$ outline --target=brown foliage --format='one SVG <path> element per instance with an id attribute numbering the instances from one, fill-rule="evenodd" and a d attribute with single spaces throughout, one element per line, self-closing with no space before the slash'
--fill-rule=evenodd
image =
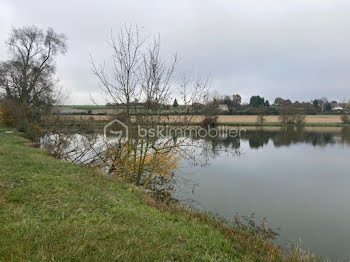
<path id="1" fill-rule="evenodd" d="M 11 110 L 9 104 L 4 102 L 0 104 L 0 119 L 6 126 L 10 126 L 13 127 L 15 123 L 16 119 L 15 116 Z"/>
<path id="2" fill-rule="evenodd" d="M 301 126 L 303 126 L 305 123 L 305 115 L 303 111 L 298 108 L 291 105 L 282 105 L 280 109 L 280 119 L 281 123 L 286 124 Z"/>
<path id="3" fill-rule="evenodd" d="M 348 115 L 343 115 L 341 118 L 342 122 L 345 124 L 350 124 L 350 120 Z"/>
<path id="4" fill-rule="evenodd" d="M 201 127 L 206 128 L 210 127 L 214 127 L 217 126 L 217 121 L 218 117 L 216 116 L 211 116 L 213 117 L 208 116 L 206 117 L 205 117 L 201 123 Z"/>

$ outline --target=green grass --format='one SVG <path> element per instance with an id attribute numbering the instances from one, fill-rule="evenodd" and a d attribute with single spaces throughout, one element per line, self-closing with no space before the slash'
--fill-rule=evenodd
<path id="1" fill-rule="evenodd" d="M 150 199 L 144 193 L 125 183 L 105 177 L 92 170 L 81 167 L 52 158 L 43 150 L 32 148 L 27 141 L 16 132 L 12 134 L 5 133 L 6 129 L 0 125 L 0 261 L 262 261 L 281 260 L 282 255 L 280 249 L 257 236 L 253 236 L 243 232 L 238 232 L 210 219 L 206 216 L 160 205 Z"/>

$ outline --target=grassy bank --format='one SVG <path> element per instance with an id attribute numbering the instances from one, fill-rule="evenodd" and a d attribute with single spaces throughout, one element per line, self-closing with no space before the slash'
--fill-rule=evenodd
<path id="1" fill-rule="evenodd" d="M 103 176 L 94 171 L 51 158 L 45 151 L 31 147 L 28 141 L 22 138 L 19 133 L 6 133 L 7 129 L 0 126 L 0 261 L 203 261 L 281 261 L 287 259 L 279 248 L 257 236 L 234 230 L 201 214 L 187 211 L 180 208 L 168 207 L 154 201 L 141 191 L 127 184 Z M 291 257 L 289 261 L 300 261 Z"/>

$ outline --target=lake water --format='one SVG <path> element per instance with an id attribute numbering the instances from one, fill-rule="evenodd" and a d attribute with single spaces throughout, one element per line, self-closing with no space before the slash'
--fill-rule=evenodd
<path id="1" fill-rule="evenodd" d="M 329 258 L 333 261 L 350 261 L 350 128 L 334 127 L 307 127 L 302 129 L 273 127 L 267 127 L 262 129 L 253 127 L 242 127 L 247 132 L 241 132 L 242 136 L 238 138 L 223 137 L 212 139 L 202 139 L 186 138 L 196 145 L 201 144 L 192 153 L 196 158 L 195 165 L 190 161 L 184 160 L 176 171 L 171 194 L 175 197 L 199 209 L 217 214 L 221 217 L 232 219 L 238 213 L 242 216 L 248 216 L 254 211 L 258 222 L 266 218 L 270 228 L 275 229 L 279 228 L 277 242 L 283 247 L 291 241 L 299 243 L 305 249 L 320 256 Z M 73 143 L 83 145 L 81 135 L 76 135 L 77 140 Z M 91 155 L 84 156 L 89 159 Z"/>
<path id="2" fill-rule="evenodd" d="M 330 258 L 334 261 L 349 261 L 350 253 L 350 128 L 305 128 L 300 130 L 272 127 L 261 130 L 257 129 L 247 130 L 246 134 L 240 139 L 216 141 L 215 146 L 224 149 L 239 149 L 240 155 L 223 152 L 213 154 L 207 165 L 192 166 L 185 162 L 176 174 L 181 177 L 186 176 L 193 184 L 192 190 L 183 190 L 176 193 L 180 199 L 194 200 L 193 205 L 198 208 L 216 213 L 220 216 L 232 219 L 236 213 L 247 216 L 254 211 L 258 220 L 267 219 L 270 228 L 280 228 L 279 232 L 278 243 L 283 245 L 292 240 L 302 242 L 302 247 L 321 256 Z"/>

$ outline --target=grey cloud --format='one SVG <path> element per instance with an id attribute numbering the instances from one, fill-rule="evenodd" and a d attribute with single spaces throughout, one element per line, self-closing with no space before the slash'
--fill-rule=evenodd
<path id="1" fill-rule="evenodd" d="M 246 101 L 250 95 L 259 94 L 271 100 L 278 96 L 288 97 L 294 100 L 309 100 L 316 97 L 326 96 L 332 99 L 349 98 L 350 66 L 350 53 L 348 49 L 350 45 L 350 2 L 343 0 L 326 0 L 322 1 L 310 0 L 290 0 L 286 1 L 272 0 L 226 0 L 212 1 L 194 0 L 162 1 L 158 0 L 140 1 L 133 0 L 115 1 L 30 1 L 5 0 L 0 5 L 0 43 L 4 42 L 12 26 L 21 25 L 36 24 L 44 27 L 51 26 L 57 31 L 67 33 L 69 40 L 69 51 L 66 56 L 60 58 L 58 64 L 58 72 L 61 84 L 72 92 L 74 103 L 90 103 L 89 94 L 99 97 L 96 79 L 92 76 L 89 63 L 90 53 L 98 62 L 108 58 L 109 51 L 105 43 L 106 35 L 112 29 L 117 31 L 124 22 L 138 24 L 146 34 L 153 35 L 160 34 L 164 55 L 169 56 L 177 52 L 181 59 L 177 71 L 191 69 L 204 75 L 210 74 L 212 81 L 212 88 L 223 94 L 241 93 Z M 5 52 L 2 44 L 0 58 L 3 59 Z"/>

